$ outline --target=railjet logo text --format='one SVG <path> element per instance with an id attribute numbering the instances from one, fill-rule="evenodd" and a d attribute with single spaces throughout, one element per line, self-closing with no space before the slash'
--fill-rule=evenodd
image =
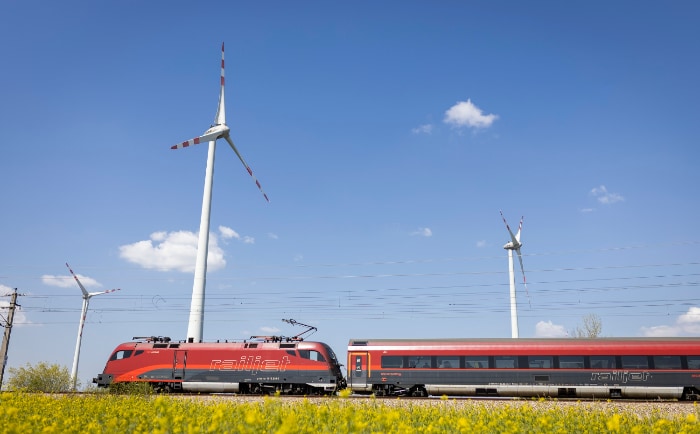
<path id="1" fill-rule="evenodd" d="M 255 375 L 258 371 L 275 372 L 284 372 L 290 361 L 289 357 L 285 356 L 280 359 L 264 359 L 260 356 L 243 356 L 238 360 L 212 360 L 210 366 L 210 371 L 248 371 Z"/>
<path id="2" fill-rule="evenodd" d="M 611 372 L 593 372 L 591 376 L 592 381 L 625 383 L 632 382 L 646 382 L 650 377 L 650 373 L 648 372 L 613 371 Z"/>

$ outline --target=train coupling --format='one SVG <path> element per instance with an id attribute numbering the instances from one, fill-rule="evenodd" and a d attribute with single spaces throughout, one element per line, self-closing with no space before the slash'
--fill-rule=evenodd
<path id="1" fill-rule="evenodd" d="M 113 380 L 113 376 L 109 374 L 98 374 L 97 378 L 93 378 L 93 383 L 97 384 L 98 387 L 107 387 L 111 384 Z"/>

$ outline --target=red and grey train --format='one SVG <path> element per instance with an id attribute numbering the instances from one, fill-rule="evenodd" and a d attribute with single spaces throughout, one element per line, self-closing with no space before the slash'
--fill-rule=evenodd
<path id="1" fill-rule="evenodd" d="M 350 339 L 348 350 L 347 385 L 353 392 L 380 395 L 401 395 L 416 396 L 441 395 L 527 397 L 545 396 L 552 397 L 654 399 L 678 399 L 697 400 L 700 393 L 700 338 L 597 338 L 593 339 L 457 339 L 411 340 Z"/>
<path id="2" fill-rule="evenodd" d="M 314 394 L 329 394 L 346 387 L 340 365 L 333 351 L 328 345 L 318 342 L 306 342 L 299 338 L 269 337 L 254 337 L 244 342 L 222 342 L 200 343 L 174 342 L 164 337 L 148 337 L 121 344 L 114 350 L 106 364 L 104 371 L 92 380 L 100 387 L 106 387 L 114 383 L 146 382 L 151 384 L 156 391 L 214 393 L 218 392 L 259 394 L 272 393 L 309 395 Z"/>
<path id="3" fill-rule="evenodd" d="M 259 337 L 240 342 L 185 343 L 158 337 L 143 338 L 119 345 L 110 356 L 103 373 L 93 380 L 102 388 L 114 383 L 147 382 L 160 391 L 209 393 L 222 392 L 237 393 L 330 394 L 347 387 L 355 393 L 382 396 L 426 396 L 430 395 L 532 397 L 663 399 L 698 400 L 700 393 L 700 338 L 607 338 L 585 339 L 435 339 L 427 340 L 351 339 L 348 346 L 347 378 L 343 378 L 340 364 L 331 348 L 324 343 L 303 341 L 298 335 L 292 338 L 276 337 Z"/>

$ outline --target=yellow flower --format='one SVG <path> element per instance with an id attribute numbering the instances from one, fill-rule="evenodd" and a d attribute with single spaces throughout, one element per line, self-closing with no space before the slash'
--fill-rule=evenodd
<path id="1" fill-rule="evenodd" d="M 620 431 L 620 420 L 621 418 L 619 414 L 615 414 L 607 420 L 607 424 L 606 424 L 609 431 L 618 432 Z"/>

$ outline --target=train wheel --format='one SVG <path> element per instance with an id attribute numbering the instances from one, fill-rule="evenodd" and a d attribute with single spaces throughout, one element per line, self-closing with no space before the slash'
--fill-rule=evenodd
<path id="1" fill-rule="evenodd" d="M 160 394 L 167 394 L 171 392 L 172 392 L 170 385 L 163 383 L 159 383 L 157 384 L 153 384 L 153 389 L 155 393 Z"/>
<path id="2" fill-rule="evenodd" d="M 425 388 L 421 386 L 418 386 L 414 388 L 410 394 L 410 396 L 417 397 L 424 397 L 428 396 L 427 392 Z"/>
<path id="3" fill-rule="evenodd" d="M 693 387 L 685 387 L 682 394 L 681 399 L 682 400 L 694 401 L 698 401 L 700 398 L 700 392 L 697 388 Z"/>

